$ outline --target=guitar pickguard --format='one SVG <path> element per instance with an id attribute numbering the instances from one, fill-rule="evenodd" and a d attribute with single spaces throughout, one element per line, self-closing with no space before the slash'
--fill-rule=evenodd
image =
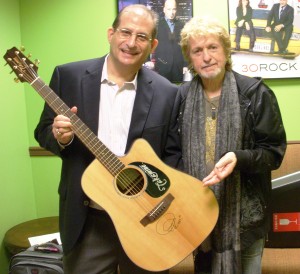
<path id="1" fill-rule="evenodd" d="M 146 192 L 147 194 L 154 198 L 156 198 L 160 197 L 165 194 L 168 190 L 170 186 L 170 181 L 166 174 L 164 173 L 159 169 L 148 163 L 144 162 L 132 162 L 129 166 L 134 166 L 141 170 L 145 176 L 147 180 L 146 185 L 147 183 Z"/>

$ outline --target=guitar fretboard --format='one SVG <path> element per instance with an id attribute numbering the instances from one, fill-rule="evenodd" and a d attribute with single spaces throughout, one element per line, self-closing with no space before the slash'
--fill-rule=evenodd
<path id="1" fill-rule="evenodd" d="M 114 177 L 124 168 L 124 165 L 99 139 L 77 115 L 71 111 L 71 110 L 57 95 L 54 91 L 43 82 L 40 78 L 36 78 L 31 84 L 33 88 L 37 91 L 46 102 L 53 110 L 56 114 L 60 114 L 65 116 L 69 118 L 73 126 L 73 130 L 76 135 L 81 141 L 95 156 L 106 168 Z"/>

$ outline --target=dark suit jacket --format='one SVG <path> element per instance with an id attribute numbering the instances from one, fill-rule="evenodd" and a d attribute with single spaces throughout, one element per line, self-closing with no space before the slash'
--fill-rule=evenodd
<path id="1" fill-rule="evenodd" d="M 287 5 L 286 6 L 281 15 L 279 19 L 279 12 L 280 4 L 274 4 L 268 16 L 267 22 L 267 26 L 269 26 L 273 27 L 279 24 L 283 24 L 285 29 L 289 28 L 293 28 L 294 14 L 294 10 L 291 6 Z"/>
<path id="2" fill-rule="evenodd" d="M 238 22 L 244 19 L 245 21 L 243 25 L 247 22 L 253 27 L 252 18 L 253 11 L 252 7 L 248 6 L 247 5 L 246 11 L 246 15 L 243 14 L 243 10 L 242 6 L 238 6 L 236 9 L 236 13 L 237 17 L 235 23 L 236 26 L 238 26 Z"/>
<path id="3" fill-rule="evenodd" d="M 142 68 L 138 73 L 137 90 L 126 148 L 127 153 L 136 138 L 144 138 L 149 142 L 159 157 L 169 164 L 175 166 L 180 157 L 179 140 L 176 127 L 176 108 L 172 117 L 177 87 L 162 77 L 146 68 Z M 94 157 L 80 141 L 75 137 L 72 143 L 64 149 L 61 150 L 51 131 L 53 120 L 56 114 L 45 104 L 40 121 L 35 130 L 35 137 L 41 146 L 61 157 L 62 161 L 61 177 L 59 186 L 60 204 L 60 232 L 65 254 L 67 254 L 77 241 L 84 225 L 89 203 L 89 199 L 84 193 L 81 187 L 81 176 Z M 77 115 L 97 136 L 98 126 L 101 76 L 105 57 L 63 65 L 55 68 L 51 81 L 50 86 L 69 107 L 78 106 L 78 111 Z"/>
<path id="4" fill-rule="evenodd" d="M 170 29 L 164 17 L 159 20 L 157 38 L 159 43 L 155 51 L 155 70 L 160 74 L 172 81 L 181 82 L 183 79 L 183 68 L 186 64 L 179 44 L 180 40 L 180 33 L 184 25 L 180 20 L 174 19 L 174 29 L 173 34 Z"/>
<path id="5" fill-rule="evenodd" d="M 238 6 L 236 9 L 236 12 L 237 18 L 235 22 L 236 27 L 237 26 L 235 42 L 240 43 L 241 37 L 244 31 L 250 38 L 250 48 L 252 48 L 256 39 L 256 35 L 253 26 L 252 17 L 253 11 L 252 7 L 248 6 L 247 6 L 245 15 L 243 14 L 243 10 L 242 6 Z M 239 27 L 238 24 L 243 18 L 245 20 L 242 27 Z M 249 24 L 250 30 L 248 31 L 246 31 L 245 23 L 247 22 Z"/>

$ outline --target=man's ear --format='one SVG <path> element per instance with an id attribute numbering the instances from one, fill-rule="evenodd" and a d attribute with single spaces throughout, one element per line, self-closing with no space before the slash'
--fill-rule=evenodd
<path id="1" fill-rule="evenodd" d="M 153 53 L 158 45 L 159 41 L 157 39 L 153 39 L 151 46 L 151 53 Z"/>
<path id="2" fill-rule="evenodd" d="M 110 43 L 113 35 L 115 31 L 114 30 L 111 26 L 107 31 L 107 38 L 109 43 Z"/>

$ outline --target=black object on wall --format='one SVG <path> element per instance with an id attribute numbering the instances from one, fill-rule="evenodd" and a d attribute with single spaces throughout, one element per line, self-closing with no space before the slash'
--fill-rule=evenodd
<path id="1" fill-rule="evenodd" d="M 272 180 L 272 197 L 271 208 L 273 216 L 271 229 L 268 235 L 266 243 L 266 247 L 273 248 L 300 248 L 300 171 Z"/>

